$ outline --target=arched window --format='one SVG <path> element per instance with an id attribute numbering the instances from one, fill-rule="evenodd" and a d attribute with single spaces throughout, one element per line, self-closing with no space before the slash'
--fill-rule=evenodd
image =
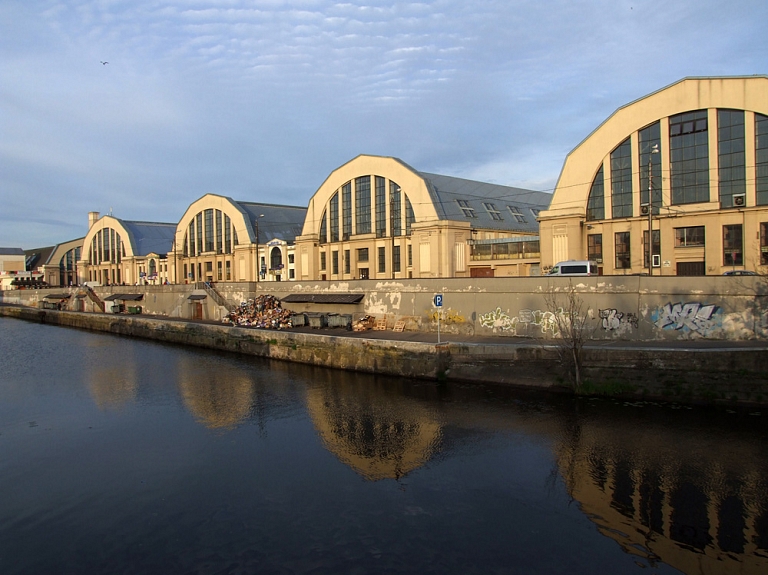
<path id="1" fill-rule="evenodd" d="M 611 168 L 612 218 L 632 217 L 633 213 L 632 180 L 631 138 L 627 138 L 610 154 Z"/>
<path id="2" fill-rule="evenodd" d="M 153 277 L 157 274 L 157 269 L 156 262 L 154 258 L 151 258 L 149 262 L 149 277 Z"/>
<path id="3" fill-rule="evenodd" d="M 272 247 L 270 254 L 270 269 L 275 270 L 282 269 L 282 250 L 278 247 Z"/>
<path id="4" fill-rule="evenodd" d="M 587 204 L 587 209 L 586 220 L 600 220 L 605 218 L 604 189 L 604 183 L 603 166 L 601 165 L 592 183 Z"/>
<path id="5" fill-rule="evenodd" d="M 323 211 L 321 218 L 319 236 L 319 243 L 322 244 L 327 243 L 328 240 L 327 227 L 326 211 Z"/>

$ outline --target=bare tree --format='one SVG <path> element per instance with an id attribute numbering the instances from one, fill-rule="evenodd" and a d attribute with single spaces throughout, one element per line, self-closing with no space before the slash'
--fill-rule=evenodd
<path id="1" fill-rule="evenodd" d="M 582 369 L 584 344 L 589 335 L 588 330 L 587 315 L 583 301 L 576 292 L 570 280 L 568 286 L 563 292 L 557 292 L 551 285 L 544 297 L 548 311 L 553 314 L 553 321 L 557 329 L 556 340 L 557 353 L 561 364 L 565 369 L 572 382 L 574 389 L 579 390 L 583 384 Z"/>

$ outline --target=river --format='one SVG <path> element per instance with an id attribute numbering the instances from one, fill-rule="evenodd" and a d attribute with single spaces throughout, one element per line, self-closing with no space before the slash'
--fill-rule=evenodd
<path id="1" fill-rule="evenodd" d="M 759 410 L 578 398 L 509 388 L 416 381 L 342 372 L 0 318 L 0 574 L 293 574 L 390 573 L 447 574 L 622 573 L 755 574 L 768 572 L 768 414 Z"/>

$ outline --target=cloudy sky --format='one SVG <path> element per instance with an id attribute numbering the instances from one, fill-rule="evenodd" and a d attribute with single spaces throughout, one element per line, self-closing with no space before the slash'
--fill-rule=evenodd
<path id="1" fill-rule="evenodd" d="M 768 74 L 768 3 L 764 0 L 426 0 L 421 2 L 297 0 L 0 0 L 0 246 L 29 249 L 81 237 L 87 232 L 87 211 L 111 212 L 122 219 L 177 222 L 190 203 L 209 191 L 239 200 L 304 205 L 332 170 L 361 153 L 398 157 L 418 170 L 546 191 L 553 189 L 566 154 L 618 107 L 687 76 Z"/>

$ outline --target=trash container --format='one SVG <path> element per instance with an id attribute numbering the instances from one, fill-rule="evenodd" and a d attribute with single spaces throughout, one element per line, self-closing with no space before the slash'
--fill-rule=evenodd
<path id="1" fill-rule="evenodd" d="M 327 323 L 327 319 L 325 315 L 321 314 L 307 314 L 308 321 L 310 327 L 315 328 L 321 328 L 326 327 Z"/>

